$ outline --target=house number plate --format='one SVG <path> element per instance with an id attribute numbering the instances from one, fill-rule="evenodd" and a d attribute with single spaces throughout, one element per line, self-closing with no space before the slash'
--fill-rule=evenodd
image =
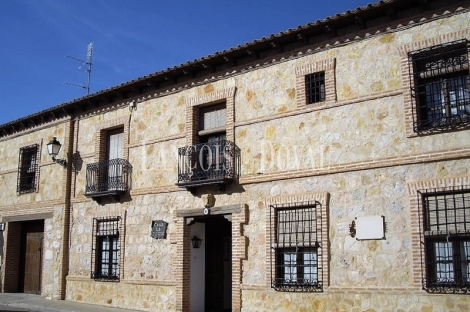
<path id="1" fill-rule="evenodd" d="M 152 222 L 151 233 L 151 237 L 157 239 L 162 239 L 166 238 L 166 233 L 167 225 L 168 223 L 162 220 L 153 220 Z"/>

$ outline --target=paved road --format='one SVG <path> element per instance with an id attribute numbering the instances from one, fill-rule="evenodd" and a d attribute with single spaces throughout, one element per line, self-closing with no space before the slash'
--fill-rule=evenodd
<path id="1" fill-rule="evenodd" d="M 79 303 L 61 300 L 48 300 L 38 295 L 18 293 L 0 293 L 0 312 L 25 312 L 29 311 L 32 312 L 136 312 L 133 310 L 128 310 L 81 303 Z"/>

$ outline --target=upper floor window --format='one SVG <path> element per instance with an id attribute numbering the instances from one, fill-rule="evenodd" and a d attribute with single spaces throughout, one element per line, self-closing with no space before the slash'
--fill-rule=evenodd
<path id="1" fill-rule="evenodd" d="M 336 82 L 335 74 L 336 62 L 336 58 L 329 58 L 307 64 L 305 64 L 295 68 L 296 82 L 296 100 L 298 108 L 307 108 L 312 109 L 333 106 L 337 99 Z"/>
<path id="2" fill-rule="evenodd" d="M 106 133 L 106 159 L 108 160 L 120 158 L 124 158 L 123 157 L 124 144 L 123 146 L 124 129 L 122 128 L 117 128 L 119 129 L 108 130 Z"/>
<path id="3" fill-rule="evenodd" d="M 275 265 L 271 269 L 272 274 L 271 281 L 272 287 L 278 290 L 298 291 L 308 291 L 321 290 L 323 286 L 323 270 L 321 265 L 322 261 L 322 247 L 320 243 L 322 239 L 321 204 L 318 202 L 308 202 L 304 203 L 299 203 L 280 205 L 272 205 L 270 214 L 271 222 L 271 239 L 274 240 L 271 244 L 271 265 Z"/>
<path id="4" fill-rule="evenodd" d="M 326 97 L 325 88 L 325 72 L 323 71 L 321 72 L 313 73 L 305 76 L 305 84 L 306 90 L 307 104 L 310 104 L 325 101 Z"/>
<path id="5" fill-rule="evenodd" d="M 408 59 L 410 63 L 410 73 L 411 93 L 416 103 L 413 107 L 413 131 L 421 133 L 450 130 L 466 127 L 470 125 L 470 84 L 468 51 L 470 47 L 467 40 L 461 40 L 408 53 Z"/>
<path id="6" fill-rule="evenodd" d="M 200 186 L 219 186 L 223 187 L 236 181 L 239 176 L 241 163 L 240 150 L 235 144 L 234 125 L 234 103 L 235 87 L 207 93 L 189 99 L 186 106 L 186 145 L 178 148 L 178 168 L 177 185 L 193 192 Z"/>
<path id="7" fill-rule="evenodd" d="M 421 195 L 422 209 L 421 213 L 422 217 L 421 238 L 424 253 L 422 261 L 423 279 L 423 285 L 425 289 L 435 292 L 457 292 L 462 291 L 467 292 L 470 288 L 470 190 L 457 189 L 439 193 L 417 192 Z"/>
<path id="8" fill-rule="evenodd" d="M 102 147 L 99 153 L 99 162 L 87 164 L 85 196 L 94 198 L 99 201 L 101 197 L 110 196 L 115 196 L 118 200 L 120 195 L 128 191 L 130 184 L 130 174 L 133 168 L 125 158 L 124 147 L 124 127 L 108 130 L 102 130 L 100 134 L 100 142 Z"/>
<path id="9" fill-rule="evenodd" d="M 194 172 L 198 172 L 195 174 L 204 180 L 209 179 L 219 179 L 225 177 L 224 166 L 226 162 L 225 156 L 226 136 L 226 108 L 225 103 L 199 108 L 199 145 L 194 148 L 198 149 L 198 161 L 196 164 Z"/>
<path id="10" fill-rule="evenodd" d="M 39 144 L 35 144 L 20 148 L 19 155 L 18 175 L 17 180 L 17 192 L 19 193 L 36 192 L 38 184 L 39 168 L 38 164 L 39 154 Z"/>
<path id="11" fill-rule="evenodd" d="M 124 183 L 123 168 L 122 164 L 117 161 L 122 159 L 124 149 L 123 144 L 124 128 L 119 128 L 117 129 L 107 131 L 106 136 L 106 150 L 107 172 L 104 172 L 103 180 L 106 180 L 107 185 L 106 189 L 122 188 L 124 184 L 124 187 L 127 188 L 127 181 Z"/>
<path id="12" fill-rule="evenodd" d="M 121 218 L 119 217 L 101 218 L 93 218 L 93 235 L 92 260 L 91 258 L 92 268 L 91 277 L 95 279 L 110 280 L 120 280 L 120 258 L 121 254 L 120 249 L 122 245 L 121 222 Z"/>
<path id="13" fill-rule="evenodd" d="M 199 108 L 199 143 L 208 143 L 212 142 L 226 139 L 226 110 L 225 103 L 221 104 L 215 105 Z"/>

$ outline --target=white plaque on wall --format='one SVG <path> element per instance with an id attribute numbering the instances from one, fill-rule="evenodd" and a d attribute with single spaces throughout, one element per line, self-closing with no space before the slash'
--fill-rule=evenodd
<path id="1" fill-rule="evenodd" d="M 360 240 L 381 239 L 385 239 L 384 228 L 384 216 L 366 216 L 362 217 L 356 217 L 356 239 Z"/>

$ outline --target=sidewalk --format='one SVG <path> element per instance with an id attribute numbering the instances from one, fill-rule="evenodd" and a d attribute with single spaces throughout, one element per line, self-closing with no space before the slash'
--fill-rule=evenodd
<path id="1" fill-rule="evenodd" d="M 37 312 L 39 311 L 44 312 L 135 312 L 135 310 L 130 310 L 115 308 L 101 306 L 60 300 L 50 300 L 43 298 L 39 295 L 19 293 L 0 293 L 0 312 L 6 311 L 10 312 L 28 312 L 26 311 Z"/>

